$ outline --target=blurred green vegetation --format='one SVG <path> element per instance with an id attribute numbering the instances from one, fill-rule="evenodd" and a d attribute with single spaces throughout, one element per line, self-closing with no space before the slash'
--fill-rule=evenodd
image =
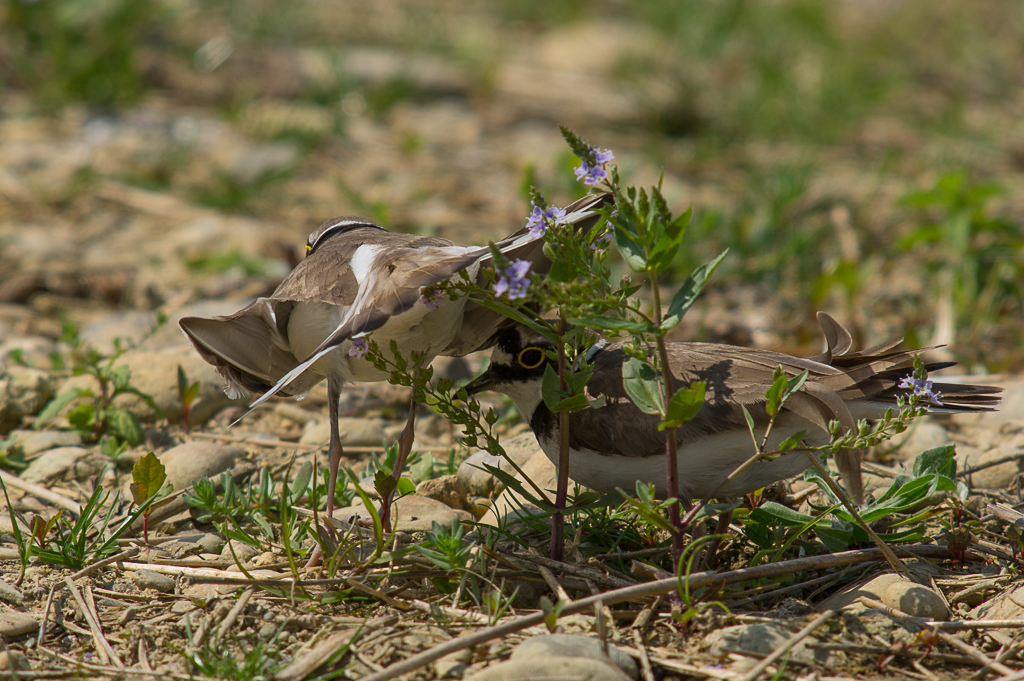
<path id="1" fill-rule="evenodd" d="M 609 47 L 579 47 L 568 66 L 604 77 L 637 105 L 635 119 L 593 124 L 586 137 L 634 154 L 631 165 L 661 168 L 682 187 L 716 183 L 720 193 L 713 205 L 696 200 L 690 251 L 681 254 L 674 272 L 685 273 L 727 247 L 732 251 L 719 273 L 722 287 L 760 287 L 813 327 L 813 309 L 841 306 L 840 313 L 881 309 L 905 319 L 908 336 L 927 335 L 937 316 L 951 316 L 958 353 L 991 369 L 1020 368 L 1024 359 L 1000 349 L 1024 346 L 1020 288 L 1024 272 L 1024 235 L 1010 208 L 1024 165 L 1024 129 L 1013 134 L 1024 77 L 1024 4 L 1010 0 L 977 2 L 828 3 L 808 0 L 650 0 L 628 4 L 609 0 L 476 0 L 312 3 L 263 0 L 0 0 L 0 87 L 24 89 L 44 111 L 79 103 L 110 110 L 132 106 L 151 88 L 170 87 L 155 65 L 173 63 L 185 70 L 216 74 L 219 61 L 203 62 L 220 49 L 223 57 L 298 48 L 326 55 L 326 72 L 267 103 L 256 84 L 266 68 L 227 81 L 205 101 L 252 138 L 294 141 L 303 151 L 299 167 L 263 174 L 246 183 L 216 171 L 200 185 L 188 183 L 187 151 L 173 149 L 125 178 L 149 188 L 176 192 L 213 208 L 230 211 L 275 210 L 287 184 L 304 178 L 301 162 L 347 134 L 345 119 L 357 110 L 384 124 L 395 107 L 454 96 L 451 90 L 426 88 L 408 71 L 375 80 L 357 78 L 346 66 L 350 48 L 377 48 L 412 57 L 412 65 L 435 56 L 462 75 L 469 88 L 454 95 L 483 108 L 496 97 L 498 73 L 508 63 L 529 63 L 553 35 L 572 43 L 577 28 L 614 26 L 622 31 Z M 523 189 L 534 183 L 552 198 L 579 194 L 570 156 L 555 146 L 548 171 L 521 167 Z M 339 199 L 388 222 L 395 210 L 355 181 L 335 179 Z M 403 131 L 399 147 L 409 158 L 431 150 L 415 132 Z M 820 189 L 839 167 L 859 180 L 857 187 Z"/>

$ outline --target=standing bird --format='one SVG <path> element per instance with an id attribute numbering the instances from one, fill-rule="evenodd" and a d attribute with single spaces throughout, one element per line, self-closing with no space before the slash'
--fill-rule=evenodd
<path id="1" fill-rule="evenodd" d="M 260 298 L 232 315 L 209 318 L 187 317 L 178 322 L 196 351 L 226 379 L 229 396 L 262 394 L 250 407 L 256 408 L 274 394 L 302 397 L 321 380 L 328 379 L 330 433 L 327 514 L 333 516 L 335 483 L 343 453 L 338 427 L 339 396 L 345 383 L 388 380 L 389 375 L 362 357 L 367 347 L 362 337 L 372 332 L 381 349 L 395 341 L 402 356 L 419 351 L 428 363 L 437 355 L 459 356 L 492 346 L 499 331 L 513 322 L 466 297 L 453 301 L 424 299 L 422 290 L 464 272 L 464 276 L 484 284 L 479 270 L 493 259 L 488 247 L 467 247 L 442 238 L 389 232 L 375 223 L 358 217 L 340 217 L 325 222 L 307 238 L 307 255 L 269 297 Z M 551 264 L 542 253 L 543 241 L 523 228 L 495 245 L 506 257 L 532 263 L 532 272 L 545 273 Z M 606 193 L 582 198 L 566 208 L 562 222 L 584 228 L 599 219 L 595 209 L 612 200 Z M 415 408 L 401 436 L 396 472 L 398 476 L 411 447 Z"/>
<path id="2" fill-rule="evenodd" d="M 726 477 L 755 452 L 741 406 L 746 406 L 762 434 L 768 422 L 765 393 L 773 382 L 773 372 L 780 364 L 790 376 L 809 370 L 805 384 L 785 402 L 767 443 L 770 449 L 802 429 L 809 431 L 804 441 L 815 446 L 829 443 L 828 422 L 836 420 L 848 431 L 858 419 L 881 417 L 903 391 L 898 384 L 912 374 L 911 360 L 928 349 L 896 350 L 902 339 L 851 354 L 852 336 L 828 313 L 817 313 L 829 349 L 824 354 L 804 359 L 780 353 L 720 344 L 680 342 L 668 343 L 668 358 L 677 389 L 699 381 L 706 382 L 706 400 L 696 417 L 677 429 L 679 490 L 667 490 L 664 432 L 658 429 L 660 417 L 644 413 L 631 402 L 623 387 L 622 370 L 627 357 L 622 342 L 595 346 L 589 359 L 595 371 L 586 388 L 590 400 L 605 396 L 606 406 L 571 413 L 569 423 L 569 478 L 600 492 L 613 492 L 616 488 L 633 489 L 636 480 L 654 484 L 661 499 L 677 493 L 685 499 L 699 499 L 711 494 L 724 497 L 741 495 L 799 474 L 809 465 L 805 456 L 798 452 L 784 454 L 771 461 L 758 461 L 719 489 Z M 549 410 L 542 399 L 542 379 L 553 345 L 524 326 L 513 326 L 499 333 L 488 370 L 464 387 L 470 395 L 488 389 L 509 395 L 529 424 L 544 452 L 553 463 L 558 464 L 558 415 Z M 932 413 L 966 413 L 992 410 L 999 401 L 997 387 L 942 383 L 932 387 L 941 392 L 942 403 L 925 405 Z M 837 459 L 848 492 L 860 500 L 862 495 L 859 452 L 843 452 Z M 927 364 L 928 371 L 949 367 L 954 363 Z"/>

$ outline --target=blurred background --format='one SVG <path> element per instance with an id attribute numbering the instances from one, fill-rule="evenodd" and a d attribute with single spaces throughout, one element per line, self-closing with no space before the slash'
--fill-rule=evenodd
<path id="1" fill-rule="evenodd" d="M 1024 369 L 1024 87 L 1024 5 L 1017 2 L 893 1 L 482 0 L 414 1 L 390 0 L 0 0 L 0 355 L 45 356 L 70 325 L 101 350 L 117 335 L 138 336 L 151 326 L 156 309 L 169 315 L 231 313 L 251 297 L 269 293 L 300 257 L 306 235 L 326 218 L 342 214 L 365 215 L 394 230 L 434 234 L 478 244 L 520 228 L 528 212 L 527 189 L 532 183 L 560 205 L 583 193 L 557 126 L 567 124 L 588 141 L 613 150 L 628 183 L 653 184 L 661 174 L 673 210 L 695 206 L 686 248 L 663 282 L 669 287 L 727 246 L 732 252 L 677 336 L 797 351 L 820 347 L 814 311 L 825 308 L 849 326 L 860 344 L 906 335 L 912 343 L 947 343 L 968 372 L 1009 372 Z"/>

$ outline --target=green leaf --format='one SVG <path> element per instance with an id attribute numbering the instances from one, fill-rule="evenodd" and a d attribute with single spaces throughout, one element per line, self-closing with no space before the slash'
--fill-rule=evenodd
<path id="1" fill-rule="evenodd" d="M 140 505 L 159 492 L 166 481 L 166 469 L 152 451 L 143 457 L 133 466 L 132 473 L 133 482 L 130 487 L 135 502 Z"/>
<path id="2" fill-rule="evenodd" d="M 634 334 L 652 334 L 658 332 L 658 327 L 651 325 L 610 316 L 596 315 L 582 318 L 574 317 L 567 320 L 570 324 L 607 331 L 622 332 Z"/>
<path id="3" fill-rule="evenodd" d="M 415 493 L 415 483 L 410 478 L 404 477 L 400 477 L 397 483 L 397 490 L 400 495 L 406 495 Z"/>
<path id="4" fill-rule="evenodd" d="M 766 393 L 767 402 L 766 406 L 766 410 L 769 416 L 773 416 L 777 414 L 782 402 L 782 397 L 788 387 L 788 380 L 781 366 L 776 369 L 773 383 Z"/>
<path id="5" fill-rule="evenodd" d="M 80 396 L 92 396 L 91 390 L 84 388 L 75 388 L 58 396 L 50 401 L 46 406 L 39 414 L 33 423 L 33 428 L 38 429 L 42 427 L 46 422 L 53 418 L 68 405 L 73 401 Z"/>
<path id="6" fill-rule="evenodd" d="M 665 420 L 659 426 L 659 431 L 668 428 L 676 428 L 693 419 L 704 405 L 706 390 L 706 382 L 694 382 L 689 388 L 676 391 L 670 399 Z"/>
<path id="7" fill-rule="evenodd" d="M 592 406 L 586 395 L 581 393 L 564 399 L 560 401 L 550 408 L 552 412 L 557 413 L 565 411 L 571 413 L 583 410 Z"/>
<path id="8" fill-rule="evenodd" d="M 805 430 L 801 430 L 782 441 L 779 445 L 779 449 L 783 454 L 788 452 L 799 445 L 805 436 L 807 431 Z"/>
<path id="9" fill-rule="evenodd" d="M 677 325 L 683 317 L 686 311 L 690 308 L 706 285 L 709 278 L 727 254 L 729 249 L 725 249 L 718 257 L 694 270 L 673 297 L 661 326 L 662 331 L 666 332 Z"/>
<path id="10" fill-rule="evenodd" d="M 654 369 L 649 365 L 634 357 L 630 357 L 625 363 L 622 370 L 623 380 L 623 386 L 627 394 L 637 407 L 646 414 L 662 414 L 662 397 L 661 392 Z"/>
<path id="11" fill-rule="evenodd" d="M 177 367 L 177 383 L 179 395 L 184 396 L 188 388 L 188 380 L 183 367 L 179 364 Z"/>
<path id="12" fill-rule="evenodd" d="M 635 235 L 630 233 L 629 229 L 624 226 L 625 221 L 621 213 L 614 220 L 614 237 L 617 248 L 625 263 L 635 272 L 645 272 L 648 264 L 646 255 L 643 245 L 637 242 Z"/>
<path id="13" fill-rule="evenodd" d="M 397 489 L 398 485 L 391 474 L 383 470 L 378 470 L 374 477 L 374 487 L 380 497 L 384 499 L 388 497 Z"/>
<path id="14" fill-rule="evenodd" d="M 939 474 L 951 478 L 955 478 L 956 469 L 955 450 L 954 445 L 947 445 L 930 449 L 919 454 L 914 460 L 912 472 L 915 477 L 928 474 Z"/>
<path id="15" fill-rule="evenodd" d="M 546 367 L 542 380 L 542 398 L 545 404 L 550 410 L 554 411 L 556 406 L 565 399 L 569 395 L 560 390 L 560 383 L 558 375 L 553 365 L 549 363 Z"/>
<path id="16" fill-rule="evenodd" d="M 135 415 L 131 412 L 125 409 L 115 409 L 110 411 L 107 419 L 109 430 L 113 433 L 133 446 L 136 446 L 142 442 L 144 438 L 144 434 L 140 423 Z"/>
<path id="17" fill-rule="evenodd" d="M 182 396 L 182 404 L 187 406 L 193 403 L 198 395 L 200 388 L 200 382 L 193 382 L 186 390 Z"/>
<path id="18" fill-rule="evenodd" d="M 685 233 L 685 228 L 692 215 L 692 206 L 674 220 L 663 226 L 659 231 L 658 237 L 650 256 L 649 261 L 650 267 L 657 270 L 668 268 L 674 259 Z"/>
<path id="19" fill-rule="evenodd" d="M 836 552 L 843 551 L 849 548 L 854 535 L 854 524 L 838 518 L 832 518 L 830 525 L 819 523 L 814 526 L 815 533 L 825 546 L 832 552 Z"/>
<path id="20" fill-rule="evenodd" d="M 575 280 L 580 276 L 580 272 L 570 261 L 562 260 L 557 260 L 552 263 L 548 276 L 552 281 L 559 282 L 566 282 Z"/>
<path id="21" fill-rule="evenodd" d="M 95 422 L 95 407 L 91 404 L 82 404 L 72 410 L 67 417 L 69 423 L 78 430 L 87 431 L 91 430 Z"/>

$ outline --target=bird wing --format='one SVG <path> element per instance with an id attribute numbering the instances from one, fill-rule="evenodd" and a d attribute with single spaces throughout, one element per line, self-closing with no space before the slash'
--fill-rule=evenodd
<path id="1" fill-rule="evenodd" d="M 509 318 L 480 304 L 471 298 L 464 307 L 463 322 L 459 332 L 441 354 L 447 356 L 461 356 L 493 346 L 499 332 L 516 323 Z M 530 275 L 545 274 L 550 270 L 551 261 L 543 252 L 544 241 L 530 236 L 528 230 L 524 227 L 495 244 L 507 258 L 531 261 Z M 595 225 L 599 217 L 598 209 L 613 202 L 613 196 L 607 192 L 585 196 L 566 207 L 565 223 L 574 225 L 578 229 L 589 229 Z M 491 264 L 492 258 L 489 252 L 481 261 L 482 267 Z M 478 275 L 477 283 L 482 286 L 487 285 L 483 275 Z"/>

